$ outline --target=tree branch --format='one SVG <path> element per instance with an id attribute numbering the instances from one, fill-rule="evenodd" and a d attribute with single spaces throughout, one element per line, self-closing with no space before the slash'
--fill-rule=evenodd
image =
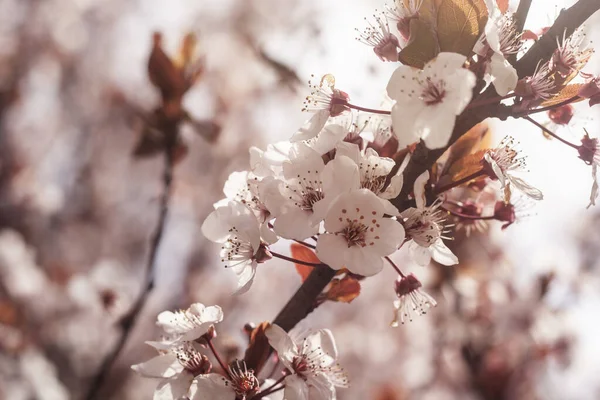
<path id="1" fill-rule="evenodd" d="M 90 400 L 97 398 L 100 392 L 108 375 L 125 345 L 149 296 L 154 286 L 155 263 L 158 250 L 164 230 L 168 212 L 168 208 L 172 185 L 173 169 L 174 160 L 173 155 L 174 139 L 170 139 L 175 135 L 167 135 L 164 153 L 164 167 L 162 181 L 162 191 L 160 199 L 158 220 L 151 239 L 149 256 L 146 264 L 145 273 L 145 286 L 139 294 L 129 311 L 121 319 L 119 323 L 122 328 L 121 336 L 111 351 L 104 359 L 97 374 L 91 384 L 85 399 Z M 168 130 L 177 129 L 176 126 Z"/>
<path id="2" fill-rule="evenodd" d="M 517 70 L 519 78 L 531 75 L 540 61 L 544 62 L 550 59 L 554 51 L 557 47 L 557 38 L 561 38 L 566 31 L 568 37 L 589 18 L 593 14 L 600 9 L 600 1 L 596 0 L 581 0 L 569 8 L 562 11 L 551 28 L 536 42 L 522 58 L 518 60 L 515 66 Z"/>
<path id="3" fill-rule="evenodd" d="M 404 183 L 402 191 L 397 198 L 392 201 L 400 210 L 405 210 L 410 203 L 408 196 L 412 192 L 414 183 L 417 177 L 429 169 L 448 148 L 465 133 L 474 126 L 488 117 L 505 116 L 505 112 L 500 105 L 491 105 L 487 107 L 482 107 L 475 110 L 469 110 L 458 118 L 450 140 L 445 148 L 433 150 L 428 150 L 422 142 L 418 144 L 404 173 Z M 539 60 L 548 60 L 557 46 L 555 37 L 562 36 L 566 28 L 568 36 L 595 12 L 600 8 L 600 0 L 580 0 L 579 2 L 567 10 L 563 11 L 553 26 L 516 64 L 517 71 L 520 77 L 532 74 Z M 322 291 L 335 275 L 335 271 L 328 267 L 316 267 L 302 285 L 281 311 L 273 322 L 288 331 L 311 312 L 315 300 Z M 531 0 L 522 0 L 527 3 Z"/>
<path id="4" fill-rule="evenodd" d="M 313 309 L 314 303 L 317 297 L 323 290 L 335 275 L 336 271 L 325 265 L 319 267 L 315 267 L 311 273 L 301 286 L 276 317 L 273 323 L 279 326 L 287 332 L 293 328 L 297 323 L 305 318 Z"/>

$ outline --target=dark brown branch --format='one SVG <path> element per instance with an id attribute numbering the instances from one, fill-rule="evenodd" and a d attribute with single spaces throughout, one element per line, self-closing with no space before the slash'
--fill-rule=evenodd
<path id="1" fill-rule="evenodd" d="M 540 61 L 544 62 L 550 59 L 554 51 L 557 47 L 557 38 L 562 38 L 565 32 L 569 36 L 600 8 L 600 1 L 596 0 L 580 0 L 571 7 L 561 12 L 554 24 L 529 50 L 522 58 L 518 60 L 515 66 L 517 70 L 519 78 L 531 75 Z"/>
<path id="2" fill-rule="evenodd" d="M 174 140 L 175 134 L 167 135 L 164 156 L 164 168 L 162 180 L 162 191 L 160 200 L 158 220 L 151 239 L 150 250 L 145 269 L 145 285 L 128 312 L 121 319 L 119 323 L 122 329 L 121 335 L 111 351 L 104 359 L 98 371 L 91 384 L 85 399 L 90 400 L 97 398 L 111 369 L 125 345 L 149 296 L 154 286 L 155 263 L 158 250 L 165 227 L 168 212 L 168 208 L 172 185 L 173 169 L 174 162 L 173 157 Z M 177 130 L 175 126 L 169 130 Z"/>
<path id="3" fill-rule="evenodd" d="M 298 322 L 302 320 L 313 310 L 315 301 L 317 297 L 323 290 L 335 275 L 336 271 L 324 265 L 319 267 L 315 267 L 311 273 L 298 290 L 279 313 L 272 323 L 278 325 L 287 332 L 293 328 Z"/>

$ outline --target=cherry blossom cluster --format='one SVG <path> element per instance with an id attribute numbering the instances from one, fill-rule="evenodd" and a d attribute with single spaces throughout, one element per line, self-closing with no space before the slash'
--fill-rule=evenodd
<path id="1" fill-rule="evenodd" d="M 295 340 L 277 325 L 271 325 L 264 331 L 269 344 L 275 351 L 283 367 L 280 378 L 276 380 L 271 377 L 260 379 L 255 371 L 248 368 L 244 360 L 234 360 L 227 364 L 212 343 L 217 334 L 214 325 L 222 321 L 223 313 L 219 306 L 206 306 L 195 302 L 188 309 L 175 312 L 165 311 L 158 315 L 157 324 L 164 332 L 160 341 L 145 342 L 159 352 L 157 356 L 145 362 L 133 365 L 132 369 L 144 377 L 158 379 L 159 383 L 154 395 L 154 400 L 177 400 L 183 398 L 194 400 L 212 400 L 291 399 L 295 400 L 324 399 L 335 400 L 337 387 L 348 387 L 348 381 L 342 369 L 337 362 L 337 348 L 330 330 L 324 329 L 311 333 L 301 340 Z M 215 373 L 207 353 L 219 363 L 220 370 Z M 272 374 L 277 370 L 274 366 Z"/>
<path id="2" fill-rule="evenodd" d="M 238 292 L 248 291 L 255 277 L 258 265 L 274 257 L 314 267 L 325 266 L 363 277 L 377 275 L 387 263 L 399 273 L 395 287 L 397 316 L 392 325 L 414 313 L 420 314 L 437 302 L 421 290 L 421 282 L 412 274 L 404 274 L 389 257 L 398 251 L 406 252 L 417 265 L 428 265 L 431 261 L 450 266 L 459 262 L 445 242 L 452 239 L 452 226 L 469 232 L 484 230 L 490 220 L 500 221 L 504 229 L 525 215 L 533 202 L 543 199 L 543 193 L 521 177 L 527 171 L 525 158 L 512 137 L 506 137 L 497 147 L 479 150 L 477 159 L 457 173 L 456 168 L 442 157 L 435 165 L 439 168 L 425 171 L 407 188 L 404 184 L 404 174 L 418 142 L 431 151 L 446 148 L 454 142 L 457 124 L 464 114 L 493 105 L 499 115 L 524 118 L 548 131 L 550 135 L 576 149 L 580 158 L 593 167 L 594 182 L 591 197 L 592 205 L 600 192 L 595 177 L 600 157 L 598 140 L 586 134 L 580 146 L 567 142 L 531 118 L 530 114 L 546 111 L 554 112 L 584 97 L 592 106 L 600 100 L 599 78 L 581 72 L 593 52 L 584 45 L 585 35 L 580 31 L 557 38 L 557 49 L 548 62 L 540 63 L 532 75 L 520 78 L 510 59 L 521 53 L 525 40 L 517 30 L 514 15 L 501 12 L 495 0 L 487 0 L 487 22 L 469 57 L 453 52 L 440 52 L 421 67 L 401 65 L 391 74 L 380 109 L 365 108 L 351 103 L 349 94 L 335 86 L 335 78 L 329 74 L 312 83 L 303 110 L 314 115 L 287 140 L 269 145 L 265 149 L 251 148 L 249 170 L 232 173 L 224 186 L 225 198 L 214 205 L 215 209 L 204 222 L 201 230 L 208 239 L 221 244 L 221 261 L 237 274 Z M 430 10 L 422 9 L 428 2 L 420 0 L 397 0 L 394 5 L 374 14 L 374 19 L 357 39 L 370 46 L 382 61 L 399 62 L 403 48 L 411 43 L 412 24 Z M 274 252 L 270 246 L 281 239 L 292 240 L 315 250 L 319 263 L 309 263 Z M 545 103 L 558 97 L 575 77 L 583 80 L 576 95 L 563 102 Z"/>

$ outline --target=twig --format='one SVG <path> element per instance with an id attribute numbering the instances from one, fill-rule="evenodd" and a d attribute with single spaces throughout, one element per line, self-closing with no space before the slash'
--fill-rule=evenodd
<path id="1" fill-rule="evenodd" d="M 270 251 L 271 255 L 272 255 L 277 258 L 297 264 L 299 264 L 312 267 L 318 267 L 323 265 L 325 264 L 319 263 L 314 263 L 301 260 L 300 260 L 280 254 L 273 251 Z"/>
<path id="2" fill-rule="evenodd" d="M 536 42 L 522 58 L 517 61 L 515 65 L 519 78 L 531 75 L 540 61 L 543 62 L 549 60 L 557 46 L 557 38 L 562 37 L 565 32 L 569 36 L 600 8 L 600 1 L 596 0 L 580 0 L 568 9 L 562 11 L 551 28 Z"/>
<path id="3" fill-rule="evenodd" d="M 564 139 L 557 135 L 553 132 L 528 116 L 525 116 L 524 119 L 530 122 L 552 137 L 573 148 L 577 150 L 581 147 Z"/>
<path id="4" fill-rule="evenodd" d="M 97 374 L 93 380 L 85 399 L 92 400 L 97 397 L 111 369 L 125 345 L 154 285 L 154 267 L 158 250 L 165 227 L 172 184 L 173 168 L 173 145 L 167 143 L 164 154 L 165 160 L 162 181 L 163 186 L 160 200 L 159 209 L 158 221 L 152 236 L 150 246 L 150 251 L 145 270 L 145 286 L 139 294 L 129 311 L 121 318 L 120 323 L 122 330 L 121 336 L 111 351 L 104 359 Z"/>

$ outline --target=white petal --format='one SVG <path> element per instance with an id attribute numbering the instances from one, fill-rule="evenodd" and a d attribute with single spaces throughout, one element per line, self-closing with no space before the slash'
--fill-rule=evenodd
<path id="1" fill-rule="evenodd" d="M 445 244 L 442 239 L 438 239 L 437 241 L 430 246 L 431 254 L 433 259 L 437 262 L 443 265 L 448 266 L 458 264 L 458 258 L 452 252 Z"/>
<path id="2" fill-rule="evenodd" d="M 490 61 L 489 68 L 492 81 L 498 95 L 503 96 L 507 95 L 510 92 L 515 89 L 518 81 L 518 76 L 514 67 L 506 60 L 502 54 L 494 53 Z"/>
<path id="3" fill-rule="evenodd" d="M 378 221 L 379 226 L 374 233 L 379 239 L 373 239 L 373 233 L 369 233 L 366 238 L 368 245 L 371 241 L 375 245 L 366 247 L 379 256 L 386 256 L 395 252 L 403 242 L 405 237 L 405 231 L 403 226 L 397 221 L 389 218 L 385 218 Z"/>
<path id="4" fill-rule="evenodd" d="M 340 125 L 335 124 L 331 124 L 326 126 L 318 135 L 317 137 L 307 142 L 308 146 L 315 150 L 318 154 L 324 154 L 332 150 L 344 139 L 348 132 L 347 129 Z"/>
<path id="5" fill-rule="evenodd" d="M 255 276 L 257 263 L 254 261 L 239 266 L 235 266 L 231 268 L 236 274 L 237 278 L 237 288 L 235 294 L 242 294 L 247 292 L 250 288 L 253 282 Z"/>
<path id="6" fill-rule="evenodd" d="M 336 155 L 335 159 L 329 162 L 324 168 L 321 177 L 323 187 L 323 191 L 326 198 L 332 199 L 341 193 L 360 188 L 360 177 L 358 164 L 349 157 L 342 155 Z"/>
<path id="7" fill-rule="evenodd" d="M 365 276 L 371 276 L 380 272 L 383 268 L 383 259 L 379 255 L 367 250 L 367 247 L 364 248 L 356 246 L 351 247 L 346 249 L 344 253 L 344 259 L 346 268 L 352 272 L 358 274 Z"/>
<path id="8" fill-rule="evenodd" d="M 236 395 L 231 386 L 225 378 L 218 374 L 213 373 L 205 375 L 198 375 L 195 379 L 190 392 L 190 400 L 235 400 Z"/>
<path id="9" fill-rule="evenodd" d="M 592 166 L 592 173 L 593 183 L 590 195 L 590 202 L 587 207 L 588 208 L 593 205 L 595 206 L 599 193 L 599 187 L 598 182 L 596 177 L 597 173 L 597 164 L 594 163 Z"/>
<path id="10" fill-rule="evenodd" d="M 443 103 L 448 105 L 448 110 L 456 115 L 462 113 L 471 100 L 473 93 L 473 89 L 476 83 L 476 77 L 474 73 L 466 69 L 461 68 L 453 72 L 446 80 L 446 89 L 447 93 Z"/>
<path id="11" fill-rule="evenodd" d="M 309 400 L 309 392 L 308 387 L 303 379 L 294 374 L 287 377 L 285 379 L 284 400 Z"/>
<path id="12" fill-rule="evenodd" d="M 414 189 L 415 201 L 418 209 L 424 209 L 426 204 L 425 187 L 430 178 L 429 171 L 426 171 L 420 175 L 415 181 L 414 185 Z"/>
<path id="13" fill-rule="evenodd" d="M 275 232 L 280 236 L 287 239 L 303 240 L 317 233 L 319 226 L 312 223 L 311 218 L 311 213 L 308 211 L 304 211 L 297 207 L 289 207 L 288 209 L 276 218 L 274 225 Z"/>
<path id="14" fill-rule="evenodd" d="M 424 109 L 419 116 L 415 124 L 415 130 L 423 139 L 428 149 L 438 149 L 446 146 L 452 134 L 454 127 L 456 118 L 453 113 L 444 108 L 445 103 L 441 103 L 436 106 L 431 106 Z"/>
<path id="15" fill-rule="evenodd" d="M 325 374 L 321 373 L 318 373 L 314 376 L 310 377 L 308 381 L 309 387 L 309 396 L 310 400 L 336 400 L 336 394 L 335 387 Z"/>
<path id="16" fill-rule="evenodd" d="M 266 329 L 265 334 L 271 346 L 277 353 L 281 361 L 287 368 L 291 368 L 292 363 L 295 357 L 299 356 L 298 350 L 296 345 L 289 335 L 280 327 L 277 325 L 272 325 Z"/>
<path id="17" fill-rule="evenodd" d="M 341 237 L 334 234 L 325 233 L 327 234 L 319 235 L 316 248 L 316 253 L 319 259 L 333 269 L 342 269 L 345 265 L 343 253 L 348 249 L 346 240 Z"/>
<path id="18" fill-rule="evenodd" d="M 319 351 L 323 353 L 324 360 L 326 366 L 332 363 L 338 358 L 338 353 L 333 336 L 330 330 L 326 329 L 321 329 L 320 331 L 314 332 L 307 336 L 303 344 L 302 354 L 307 354 L 314 351 Z"/>
<path id="19" fill-rule="evenodd" d="M 132 369 L 144 377 L 155 378 L 170 378 L 182 372 L 183 371 L 183 367 L 174 353 L 169 352 L 165 354 L 157 356 L 145 362 L 131 366 Z"/>
<path id="20" fill-rule="evenodd" d="M 178 400 L 184 396 L 187 396 L 193 379 L 192 375 L 187 372 L 176 378 L 162 381 L 156 389 L 154 393 L 153 400 Z"/>
<path id="21" fill-rule="evenodd" d="M 340 142 L 336 147 L 336 158 L 343 156 L 347 157 L 353 161 L 357 165 L 360 163 L 362 158 L 359 147 L 357 144 L 345 142 Z"/>
<path id="22" fill-rule="evenodd" d="M 542 192 L 536 188 L 528 184 L 523 180 L 513 175 L 509 175 L 508 178 L 511 183 L 524 194 L 531 198 L 535 200 L 542 200 L 543 196 Z"/>
<path id="23" fill-rule="evenodd" d="M 319 110 L 307 121 L 304 124 L 292 137 L 289 141 L 294 142 L 310 139 L 318 135 L 321 130 L 325 125 L 330 115 L 329 110 Z"/>
<path id="24" fill-rule="evenodd" d="M 389 184 L 383 193 L 380 194 L 380 197 L 387 199 L 392 199 L 398 196 L 402 189 L 403 185 L 403 175 L 400 171 L 400 173 L 392 177 Z"/>
<path id="25" fill-rule="evenodd" d="M 248 175 L 248 171 L 233 171 L 229 176 L 224 184 L 223 191 L 225 195 L 228 199 L 234 200 L 238 196 L 239 192 L 245 188 L 247 184 Z"/>
<path id="26" fill-rule="evenodd" d="M 406 98 L 406 94 L 409 93 L 413 90 L 418 93 L 420 88 L 417 82 L 413 78 L 417 76 L 418 70 L 408 66 L 402 65 L 395 70 L 390 79 L 386 88 L 388 96 L 392 99 L 398 101 L 402 101 Z"/>
<path id="27" fill-rule="evenodd" d="M 418 142 L 420 138 L 420 133 L 415 130 L 415 124 L 419 115 L 425 106 L 422 103 L 419 99 L 414 99 L 408 104 L 396 104 L 392 107 L 391 114 L 394 134 L 398 140 L 399 148 L 402 149 L 413 143 Z"/>
<path id="28" fill-rule="evenodd" d="M 422 266 L 426 266 L 430 263 L 431 259 L 431 254 L 429 248 L 419 246 L 416 242 L 412 241 L 409 245 L 409 250 L 414 260 L 418 265 Z"/>

